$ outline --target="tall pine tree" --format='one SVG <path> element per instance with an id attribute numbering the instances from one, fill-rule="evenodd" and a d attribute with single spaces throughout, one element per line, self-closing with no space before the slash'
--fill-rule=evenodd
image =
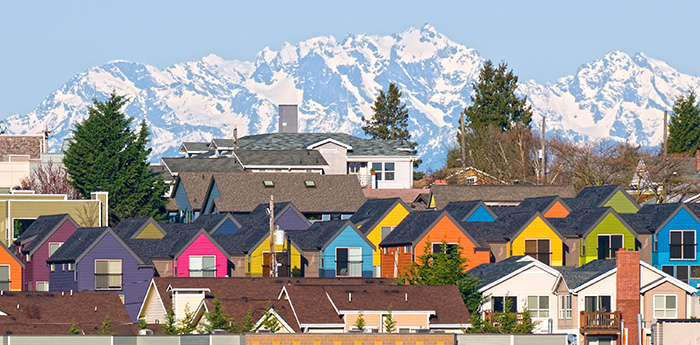
<path id="1" fill-rule="evenodd" d="M 687 96 L 682 94 L 676 98 L 670 118 L 668 138 L 668 153 L 677 153 L 694 152 L 700 148 L 700 105 L 697 103 L 695 91 L 690 91 Z"/>
<path id="2" fill-rule="evenodd" d="M 91 192 L 101 190 L 109 192 L 110 223 L 114 224 L 124 217 L 143 217 L 152 216 L 158 218 L 162 217 L 161 209 L 165 206 L 166 201 L 162 196 L 167 187 L 161 178 L 152 176 L 148 170 L 148 159 L 151 149 L 147 148 L 149 132 L 146 123 L 142 122 L 138 131 L 132 130 L 131 125 L 132 119 L 121 111 L 127 101 L 125 97 L 112 93 L 107 101 L 101 102 L 94 100 L 89 109 L 89 116 L 84 122 L 76 124 L 71 145 L 66 152 L 63 162 L 71 178 L 71 184 L 82 196 L 89 196 Z"/>
<path id="3" fill-rule="evenodd" d="M 401 104 L 401 99 L 402 93 L 394 83 L 391 83 L 386 93 L 382 90 L 372 106 L 375 115 L 369 120 L 362 118 L 367 125 L 361 128 L 373 139 L 396 140 L 406 140 L 412 149 L 418 145 L 410 140 L 410 134 L 408 130 L 408 124 L 409 114 L 405 104 Z"/>

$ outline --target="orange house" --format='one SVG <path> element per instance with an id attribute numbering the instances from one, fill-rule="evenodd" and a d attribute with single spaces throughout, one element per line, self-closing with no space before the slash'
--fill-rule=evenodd
<path id="1" fill-rule="evenodd" d="M 11 252 L 4 244 L 0 243 L 0 291 L 22 291 L 24 264 L 15 256 Z"/>
<path id="2" fill-rule="evenodd" d="M 462 255 L 466 260 L 469 268 L 478 266 L 479 264 L 491 262 L 489 248 L 481 246 L 447 211 L 422 211 L 410 213 L 379 245 L 381 252 L 381 269 L 382 277 L 398 277 L 402 275 L 407 267 L 425 252 L 433 252 L 441 249 L 441 245 L 443 241 L 447 242 L 449 251 L 452 246 L 459 244 L 462 248 Z"/>
<path id="3" fill-rule="evenodd" d="M 522 201 L 518 207 L 524 209 L 533 209 L 541 213 L 546 218 L 566 218 L 571 211 L 571 208 L 558 196 L 546 196 L 542 197 L 527 198 Z"/>

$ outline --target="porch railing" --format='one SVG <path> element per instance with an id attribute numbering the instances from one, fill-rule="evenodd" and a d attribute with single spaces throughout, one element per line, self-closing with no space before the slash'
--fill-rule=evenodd
<path id="1" fill-rule="evenodd" d="M 588 312 L 582 311 L 580 314 L 580 327 L 582 332 L 593 330 L 620 330 L 620 311 L 608 312 Z"/>

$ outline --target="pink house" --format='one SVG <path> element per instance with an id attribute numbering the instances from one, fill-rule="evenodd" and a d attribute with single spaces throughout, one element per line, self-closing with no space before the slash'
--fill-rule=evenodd
<path id="1" fill-rule="evenodd" d="M 200 229 L 181 250 L 173 256 L 173 264 L 176 277 L 225 277 L 229 276 L 229 267 L 230 257 L 226 252 L 204 229 Z"/>
<path id="2" fill-rule="evenodd" d="M 23 291 L 49 291 L 49 267 L 45 262 L 79 227 L 77 223 L 67 214 L 54 215 L 40 216 L 22 233 L 18 239 L 14 241 L 11 250 L 14 255 L 18 257 L 25 267 Z"/>

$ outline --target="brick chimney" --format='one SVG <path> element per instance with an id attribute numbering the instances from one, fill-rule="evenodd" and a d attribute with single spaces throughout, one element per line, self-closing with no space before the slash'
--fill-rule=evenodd
<path id="1" fill-rule="evenodd" d="M 639 332 L 637 321 L 637 316 L 640 312 L 640 253 L 637 251 L 618 251 L 616 254 L 617 276 L 616 292 L 617 296 L 617 309 L 620 313 L 628 332 L 627 344 L 632 345 L 638 344 Z"/>

